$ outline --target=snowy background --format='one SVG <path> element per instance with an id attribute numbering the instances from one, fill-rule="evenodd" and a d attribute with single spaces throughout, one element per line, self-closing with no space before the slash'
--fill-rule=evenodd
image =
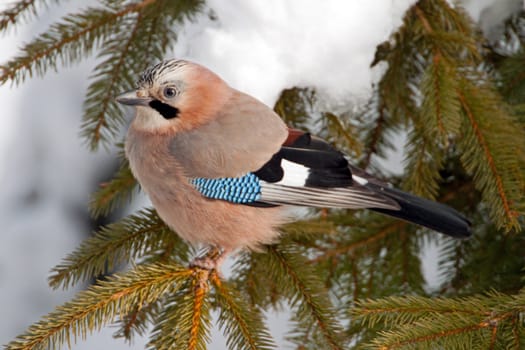
<path id="1" fill-rule="evenodd" d="M 0 219 L 2 243 L 0 249 L 0 344 L 5 344 L 59 304 L 72 297 L 75 291 L 52 291 L 47 284 L 48 271 L 88 236 L 91 229 L 87 209 L 88 198 L 100 181 L 107 179 L 113 170 L 115 154 L 103 151 L 93 154 L 88 151 L 79 135 L 83 99 L 95 61 L 90 59 L 77 66 L 48 74 L 45 78 L 32 80 L 19 86 L 0 86 L 1 123 L 0 132 L 0 180 L 2 184 L 0 199 Z M 215 71 L 234 87 L 249 93 L 271 106 L 283 88 L 310 85 L 337 100 L 346 100 L 349 96 L 363 98 L 369 96 L 371 83 L 380 77 L 381 71 L 369 69 L 377 45 L 386 39 L 401 23 L 401 17 L 414 0 L 322 1 L 304 0 L 209 0 L 207 5 L 215 11 L 218 20 L 211 22 L 205 18 L 187 27 L 180 34 L 173 55 L 200 62 Z M 523 5 L 520 0 L 463 0 L 463 4 L 488 34 L 497 33 L 499 22 L 511 11 L 518 11 Z M 44 13 L 39 23 L 19 27 L 0 39 L 0 62 L 5 62 L 17 53 L 17 47 L 45 30 L 49 24 L 75 8 L 62 5 Z M 75 345 L 74 349 L 130 349 L 128 345 L 111 337 L 115 329 L 108 328 Z M 269 315 L 272 332 L 282 347 L 287 346 L 282 339 L 286 315 Z M 433 251 L 429 251 L 424 265 L 427 278 L 432 284 L 435 267 L 432 263 Z M 396 153 L 386 165 L 390 171 L 399 172 L 402 154 Z M 211 349 L 224 349 L 224 341 L 215 329 Z M 146 340 L 137 338 L 131 348 L 142 349 Z M 6 6 L 7 1 L 0 0 L 0 10 Z M 136 207 L 148 202 L 142 198 Z"/>

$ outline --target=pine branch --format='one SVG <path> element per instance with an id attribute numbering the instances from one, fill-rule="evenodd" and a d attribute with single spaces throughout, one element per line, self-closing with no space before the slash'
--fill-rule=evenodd
<path id="1" fill-rule="evenodd" d="M 440 294 L 445 295 L 469 294 L 481 293 L 487 290 L 492 289 L 511 294 L 516 293 L 523 287 L 523 281 L 525 277 L 525 256 L 521 255 L 522 248 L 525 244 L 525 234 L 504 235 L 488 220 L 488 211 L 484 210 L 477 214 L 483 218 L 473 217 L 474 221 L 481 222 L 472 238 L 467 241 L 460 243 L 454 240 L 444 240 L 439 256 L 439 270 L 443 284 Z"/>
<path id="2" fill-rule="evenodd" d="M 504 59 L 499 68 L 500 75 L 500 90 L 503 96 L 510 102 L 514 104 L 525 102 L 525 71 L 524 67 L 525 59 L 525 48 L 522 48 L 522 50 Z"/>
<path id="3" fill-rule="evenodd" d="M 521 190 L 525 188 L 522 168 L 523 160 L 516 157 L 516 150 L 525 148 L 525 134 L 521 128 L 516 125 L 506 110 L 500 107 L 504 103 L 490 90 L 484 86 L 475 86 L 463 80 L 461 88 L 457 93 L 466 117 L 466 122 L 464 128 L 464 136 L 459 142 L 459 146 L 463 149 L 461 159 L 466 169 L 474 178 L 476 188 L 482 192 L 483 198 L 489 205 L 491 217 L 498 227 L 508 230 L 520 230 L 518 216 L 524 213 Z"/>
<path id="4" fill-rule="evenodd" d="M 440 170 L 442 169 L 444 160 L 444 150 L 439 148 L 427 135 L 422 135 L 419 130 L 413 130 L 409 133 L 406 145 L 406 157 L 405 162 L 407 163 L 406 170 L 407 176 L 403 179 L 403 183 L 402 187 L 406 190 L 413 193 L 424 197 L 433 199 L 437 196 L 439 188 L 439 182 L 441 179 Z"/>
<path id="5" fill-rule="evenodd" d="M 91 215 L 96 218 L 101 216 L 105 216 L 112 212 L 117 208 L 121 207 L 124 203 L 130 200 L 134 191 L 137 187 L 137 183 L 129 167 L 127 160 L 125 160 L 117 172 L 112 180 L 106 183 L 102 183 L 99 190 L 93 194 L 89 206 Z"/>
<path id="6" fill-rule="evenodd" d="M 144 210 L 117 223 L 110 225 L 100 231 L 93 237 L 86 240 L 72 253 L 67 256 L 61 264 L 52 269 L 52 274 L 49 278 L 49 284 L 54 288 L 66 288 L 82 281 L 112 270 L 119 265 L 149 254 L 156 254 L 171 242 L 177 245 L 180 258 L 184 260 L 188 248 L 161 220 L 153 210 Z"/>
<path id="7" fill-rule="evenodd" d="M 358 237 L 348 244 L 344 245 L 338 244 L 335 249 L 328 249 L 310 261 L 311 264 L 316 264 L 324 260 L 334 257 L 350 254 L 357 250 L 366 248 L 370 249 L 370 247 L 378 241 L 383 240 L 386 236 L 402 230 L 408 223 L 401 221 L 395 221 L 391 220 L 390 224 L 370 235 L 368 233 L 366 237 Z"/>
<path id="8" fill-rule="evenodd" d="M 309 117 L 313 114 L 314 107 L 316 100 L 316 93 L 314 89 L 310 88 L 303 88 L 296 87 L 289 89 L 284 89 L 281 93 L 277 101 L 274 106 L 274 111 L 288 124 L 297 128 L 309 130 L 310 123 Z"/>
<path id="9" fill-rule="evenodd" d="M 226 340 L 228 349 L 249 350 L 247 349 L 256 350 L 273 349 L 275 346 L 271 337 L 263 321 L 263 317 L 258 309 L 249 306 L 235 290 L 219 279 L 216 274 L 212 274 L 211 279 L 215 289 L 216 306 L 219 310 L 219 315 L 218 324 L 226 336 Z"/>
<path id="10" fill-rule="evenodd" d="M 143 305 L 137 305 L 134 310 L 120 318 L 116 324 L 121 326 L 113 335 L 114 338 L 123 338 L 131 344 L 135 335 L 141 336 L 145 336 L 149 326 L 155 322 L 160 312 L 161 304 L 163 304 L 165 297 L 162 297 L 152 303 Z"/>
<path id="11" fill-rule="evenodd" d="M 372 163 L 372 156 L 376 155 L 383 158 L 386 149 L 393 149 L 394 147 L 390 139 L 391 131 L 397 129 L 397 126 L 390 124 L 391 120 L 390 119 L 384 103 L 381 100 L 379 89 L 375 91 L 369 106 L 372 115 L 374 107 L 377 111 L 377 117 L 373 120 L 372 125 L 367 125 L 362 132 L 365 133 L 364 147 L 365 149 L 362 159 L 360 163 L 361 167 L 368 169 Z"/>
<path id="12" fill-rule="evenodd" d="M 349 155 L 351 155 L 357 158 L 361 157 L 363 150 L 363 146 L 357 136 L 358 134 L 356 128 L 349 124 L 344 122 L 342 118 L 330 112 L 324 112 L 321 116 L 321 120 L 323 123 L 323 128 L 331 137 L 327 137 L 328 141 L 333 141 L 337 140 L 343 149 L 348 150 Z"/>
<path id="13" fill-rule="evenodd" d="M 58 348 L 65 343 L 69 346 L 79 338 L 83 339 L 90 333 L 113 321 L 116 316 L 129 313 L 138 306 L 154 302 L 166 293 L 175 293 L 192 274 L 192 270 L 185 269 L 177 265 L 169 265 L 151 264 L 136 267 L 136 269 L 110 277 L 108 281 L 101 281 L 87 290 L 79 293 L 72 301 L 66 303 L 34 325 L 30 326 L 26 333 L 7 345 L 6 349 L 10 350 Z"/>
<path id="14" fill-rule="evenodd" d="M 122 22 L 126 15 L 139 11 L 143 8 L 155 2 L 155 0 L 144 0 L 137 3 L 130 4 L 119 10 L 109 7 L 104 9 L 98 8 L 89 8 L 81 13 L 68 15 L 60 22 L 53 25 L 43 34 L 21 49 L 23 53 L 1 66 L 0 85 L 10 81 L 18 83 L 35 74 L 42 77 L 48 69 L 58 70 L 58 60 L 63 65 L 69 65 L 85 57 L 96 47 L 100 41 L 114 33 L 115 28 Z"/>
<path id="15" fill-rule="evenodd" d="M 516 295 L 507 295 L 495 292 L 464 298 L 456 298 L 392 297 L 376 300 L 368 300 L 359 302 L 357 307 L 351 312 L 369 326 L 374 326 L 378 323 L 382 323 L 390 329 L 381 333 L 367 346 L 374 349 L 431 348 L 438 346 L 444 348 L 456 348 L 462 344 L 476 344 L 481 348 L 495 348 L 496 344 L 512 343 L 519 344 L 524 330 L 522 320 L 525 309 L 525 290 Z M 510 335 L 502 339 L 498 333 L 510 327 Z"/>
<path id="16" fill-rule="evenodd" d="M 49 0 L 20 0 L 14 3 L 7 9 L 3 10 L 0 14 L 0 33 L 4 33 L 11 28 L 16 25 L 18 25 L 22 22 L 27 21 L 31 19 L 31 17 L 38 17 L 38 8 L 44 8 L 48 6 Z M 54 3 L 59 4 L 61 0 L 53 0 Z"/>
<path id="17" fill-rule="evenodd" d="M 165 307 L 154 330 L 148 346 L 157 350 L 178 349 L 205 350 L 209 337 L 210 320 L 208 295 L 209 289 L 209 271 L 196 268 L 190 270 L 193 276 L 180 291 L 169 296 Z"/>
<path id="18" fill-rule="evenodd" d="M 292 247 L 280 247 L 270 246 L 266 249 L 270 259 L 269 269 L 273 279 L 282 292 L 289 296 L 293 307 L 296 308 L 296 316 L 300 325 L 298 330 L 299 334 L 295 339 L 300 344 L 314 346 L 322 346 L 334 349 L 344 349 L 341 331 L 330 302 L 322 287 L 322 283 L 301 255 L 294 254 Z M 308 334 L 301 334 L 300 328 L 309 330 Z"/>
<path id="19" fill-rule="evenodd" d="M 432 62 L 423 74 L 421 86 L 423 97 L 420 113 L 415 114 L 413 120 L 413 128 L 410 132 L 406 146 L 406 172 L 407 176 L 403 181 L 403 188 L 411 192 L 429 198 L 435 198 L 438 193 L 439 185 L 441 178 L 440 172 L 442 169 L 450 139 L 454 139 L 459 133 L 462 118 L 459 101 L 456 97 L 457 79 L 456 67 L 445 59 L 438 51 L 432 58 Z"/>
<path id="20" fill-rule="evenodd" d="M 231 281 L 234 286 L 234 289 L 239 291 L 249 304 L 262 309 L 266 310 L 272 307 L 278 309 L 282 298 L 277 283 L 269 273 L 269 266 L 270 260 L 267 254 L 253 254 L 245 253 L 236 259 L 232 272 Z"/>
<path id="21" fill-rule="evenodd" d="M 96 150 L 97 146 L 100 141 L 107 141 L 108 136 L 115 136 L 118 131 L 118 125 L 122 124 L 122 118 L 119 110 L 115 103 L 114 98 L 118 93 L 129 90 L 132 86 L 133 79 L 131 78 L 131 74 L 135 73 L 136 69 L 130 69 L 129 64 L 125 64 L 128 59 L 128 55 L 135 41 L 143 42 L 145 33 L 140 33 L 139 29 L 147 27 L 143 22 L 143 15 L 139 12 L 135 18 L 130 18 L 129 21 L 124 20 L 123 27 L 128 27 L 132 30 L 121 30 L 120 33 L 103 44 L 105 48 L 98 57 L 108 56 L 108 58 L 96 67 L 94 77 L 98 78 L 89 86 L 85 103 L 85 109 L 83 130 L 83 136 L 88 138 L 88 141 L 92 150 Z M 167 32 L 169 28 L 160 28 Z M 106 118 L 107 114 L 111 115 L 111 118 Z"/>
<path id="22" fill-rule="evenodd" d="M 412 323 L 421 318 L 426 316 L 430 313 L 443 314 L 462 313 L 467 315 L 482 316 L 487 316 L 486 311 L 483 305 L 479 303 L 479 299 L 465 298 L 450 299 L 444 298 L 431 298 L 420 296 L 395 296 L 391 297 L 372 300 L 356 301 L 356 308 L 352 311 L 354 315 L 360 318 L 365 322 L 367 326 L 373 326 L 379 322 L 383 323 L 387 326 L 391 326 L 402 323 Z"/>
<path id="23" fill-rule="evenodd" d="M 483 321 L 475 323 L 470 322 L 462 318 L 446 315 L 445 317 L 441 316 L 437 316 L 430 319 L 423 319 L 408 326 L 404 327 L 400 327 L 395 331 L 387 331 L 383 332 L 381 337 L 375 338 L 368 348 L 385 350 L 390 349 L 402 349 L 406 348 L 411 349 L 415 347 L 419 349 L 433 349 L 437 346 L 446 349 L 451 349 L 461 347 L 461 344 L 469 344 L 469 348 L 487 348 L 480 345 L 484 344 L 488 345 L 488 336 L 486 332 L 483 332 L 489 325 Z M 456 324 L 456 327 L 450 327 L 452 323 Z"/>
<path id="24" fill-rule="evenodd" d="M 421 39 L 424 40 L 424 46 L 428 47 L 433 54 L 439 54 L 448 59 L 459 58 L 458 54 L 463 54 L 463 61 L 466 64 L 479 62 L 481 58 L 478 45 L 480 37 L 474 29 L 474 25 L 467 15 L 459 5 L 452 8 L 448 2 L 443 0 L 421 0 L 412 7 L 409 11 L 417 18 Z"/>
<path id="25" fill-rule="evenodd" d="M 457 80 L 457 67 L 451 66 L 451 62 L 460 62 L 465 66 L 477 66 L 480 61 L 479 49 L 477 45 L 479 41 L 471 23 L 460 9 L 452 9 L 446 1 L 435 1 L 421 0 L 409 9 L 404 17 L 402 27 L 392 35 L 391 40 L 378 46 L 373 65 L 386 60 L 388 67 L 378 85 L 376 101 L 373 106 L 378 113 L 377 126 L 370 129 L 366 144 L 368 151 L 365 155 L 364 166 L 370 164 L 371 155 L 375 153 L 381 155 L 386 148 L 390 147 L 388 140 L 388 132 L 393 132 L 403 124 L 413 123 L 414 127 L 420 129 L 412 136 L 425 135 L 421 130 L 439 130 L 440 137 L 447 146 L 446 138 L 458 132 L 460 124 L 459 104 L 452 88 Z M 437 172 L 441 166 L 421 172 L 430 183 L 428 188 L 418 187 L 425 194 L 435 193 Z M 422 151 L 416 155 L 421 159 L 411 159 L 412 167 L 431 162 L 422 162 L 422 158 L 427 152 Z M 431 158 L 438 149 L 427 146 L 426 151 L 434 150 L 426 157 Z M 421 140 L 419 145 L 428 145 Z M 435 139 L 436 135 L 432 135 L 429 140 Z M 418 105 L 422 99 L 423 105 Z"/>
<path id="26" fill-rule="evenodd" d="M 188 350 L 206 349 L 206 344 L 209 339 L 209 320 L 208 309 L 205 305 L 205 298 L 209 289 L 208 282 L 209 274 L 210 272 L 206 270 L 199 270 L 197 273 L 197 277 L 194 281 L 194 299 L 192 323 L 190 330 L 190 337 L 188 343 Z"/>
<path id="27" fill-rule="evenodd" d="M 421 108 L 421 115 L 426 116 L 422 128 L 430 139 L 438 137 L 443 145 L 447 145 L 449 136 L 458 134 L 460 130 L 461 122 L 460 104 L 455 93 L 458 86 L 457 75 L 457 67 L 446 58 L 437 53 L 432 56 L 432 62 L 427 70 L 424 74 L 421 86 L 424 98 Z"/>

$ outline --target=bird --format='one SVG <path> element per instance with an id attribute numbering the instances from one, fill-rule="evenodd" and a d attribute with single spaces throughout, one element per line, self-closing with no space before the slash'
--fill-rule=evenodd
<path id="1" fill-rule="evenodd" d="M 351 164 L 350 158 L 324 140 L 307 132 L 289 127 L 272 109 L 255 98 L 228 85 L 220 76 L 198 63 L 179 59 L 168 59 L 148 68 L 141 73 L 136 89 L 123 93 L 116 97 L 117 103 L 135 107 L 135 114 L 128 129 L 125 144 L 125 151 L 132 173 L 148 196 L 161 219 L 184 240 L 193 245 L 207 247 L 217 253 L 194 257 L 190 265 L 210 270 L 219 269 L 225 258 L 236 251 L 261 249 L 263 245 L 275 243 L 280 235 L 279 227 L 293 220 L 289 207 L 303 207 L 368 209 L 413 223 L 456 238 L 468 238 L 471 234 L 471 222 L 463 215 L 449 206 L 404 192 Z"/>

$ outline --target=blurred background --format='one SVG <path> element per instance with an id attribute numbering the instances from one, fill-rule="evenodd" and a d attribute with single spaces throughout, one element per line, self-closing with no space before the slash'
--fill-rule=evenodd
<path id="1" fill-rule="evenodd" d="M 75 291 L 52 291 L 46 282 L 50 269 L 57 264 L 101 223 L 90 220 L 88 209 L 90 194 L 97 189 L 99 183 L 108 179 L 118 165 L 115 149 L 102 149 L 96 153 L 90 152 L 80 134 L 83 101 L 95 61 L 91 58 L 81 64 L 25 82 L 19 86 L 0 86 L 1 121 L 0 134 L 0 176 L 2 187 L 0 198 L 0 224 L 2 228 L 0 250 L 0 309 L 3 315 L 0 319 L 0 344 L 5 344 L 58 305 L 71 298 Z M 400 25 L 403 14 L 415 0 L 372 0 L 364 2 L 340 0 L 321 1 L 305 0 L 208 0 L 206 15 L 187 25 L 178 34 L 178 42 L 169 57 L 185 58 L 202 63 L 218 73 L 232 86 L 253 95 L 272 107 L 283 88 L 298 86 L 314 86 L 334 107 L 370 97 L 372 84 L 381 76 L 382 67 L 369 68 L 377 45 L 387 39 L 392 31 Z M 521 0 L 465 0 L 460 2 L 488 36 L 497 35 L 503 19 L 524 7 Z M 67 3 L 58 9 L 44 10 L 39 22 L 19 27 L 0 39 L 0 61 L 5 62 L 16 55 L 18 47 L 46 29 L 51 23 L 77 8 Z M 128 349 L 128 345 L 111 337 L 114 330 L 108 328 L 75 345 L 75 349 L 107 348 Z M 283 332 L 286 315 L 270 315 L 272 333 L 284 348 Z M 394 151 L 383 165 L 390 173 L 401 173 L 403 154 Z M 425 269 L 425 276 L 431 285 L 434 278 L 433 251 L 429 249 Z M 113 220 L 148 204 L 148 199 L 139 196 L 126 212 L 119 212 Z M 224 341 L 215 331 L 210 349 L 223 349 Z M 142 349 L 146 340 L 136 339 L 132 347 Z M 0 0 L 0 11 L 11 1 Z"/>

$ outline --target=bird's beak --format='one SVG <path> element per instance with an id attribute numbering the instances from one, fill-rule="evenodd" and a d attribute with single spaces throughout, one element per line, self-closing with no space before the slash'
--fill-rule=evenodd
<path id="1" fill-rule="evenodd" d="M 133 106 L 148 106 L 152 99 L 143 97 L 138 97 L 135 90 L 134 90 L 123 93 L 116 97 L 116 101 L 121 104 Z"/>

